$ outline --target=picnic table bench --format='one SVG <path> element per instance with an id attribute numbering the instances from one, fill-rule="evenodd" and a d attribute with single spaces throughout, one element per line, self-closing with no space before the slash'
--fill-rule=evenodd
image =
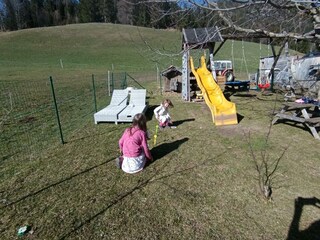
<path id="1" fill-rule="evenodd" d="M 297 123 L 301 123 L 307 127 L 311 132 L 315 139 L 316 139 L 320 140 L 320 137 L 317 131 L 317 127 L 320 127 L 320 113 L 319 108 L 318 106 L 314 104 L 309 104 L 293 103 L 287 102 L 289 103 L 284 103 L 282 109 L 277 113 L 275 115 L 272 122 L 272 125 L 276 123 L 279 120 L 291 121 Z"/>

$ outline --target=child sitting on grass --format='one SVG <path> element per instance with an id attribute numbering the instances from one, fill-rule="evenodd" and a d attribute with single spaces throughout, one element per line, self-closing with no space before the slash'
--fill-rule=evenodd
<path id="1" fill-rule="evenodd" d="M 147 143 L 147 130 L 146 119 L 145 114 L 139 113 L 134 116 L 132 126 L 126 129 L 123 134 L 119 141 L 120 152 L 122 153 L 122 156 L 116 159 L 116 163 L 118 167 L 122 169 L 124 172 L 132 174 L 141 171 L 144 167 L 147 161 L 151 161 L 153 159 Z"/>
<path id="2" fill-rule="evenodd" d="M 172 124 L 171 116 L 169 114 L 169 107 L 173 107 L 171 100 L 167 99 L 165 99 L 161 104 L 161 105 L 155 108 L 154 111 L 155 118 L 157 119 L 159 123 L 159 127 L 162 128 L 169 126 L 169 128 Z"/>

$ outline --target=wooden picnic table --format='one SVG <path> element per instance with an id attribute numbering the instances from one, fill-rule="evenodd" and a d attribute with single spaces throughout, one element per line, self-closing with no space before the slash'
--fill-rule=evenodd
<path id="1" fill-rule="evenodd" d="M 296 123 L 300 123 L 306 126 L 311 132 L 315 139 L 316 139 L 320 140 L 320 137 L 317 131 L 317 127 L 320 127 L 320 115 L 319 106 L 312 104 L 295 103 L 287 102 L 289 103 L 284 103 L 282 108 L 279 113 L 276 114 L 273 119 L 272 124 L 272 125 L 276 123 L 278 120 L 282 120 L 291 121 Z"/>

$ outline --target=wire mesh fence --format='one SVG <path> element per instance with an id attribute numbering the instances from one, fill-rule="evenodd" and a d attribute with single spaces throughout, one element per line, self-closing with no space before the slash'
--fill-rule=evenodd
<path id="1" fill-rule="evenodd" d="M 10 81 L 0 82 L 1 93 L 0 100 L 2 104 L 1 108 L 0 133 L 0 151 L 3 159 L 9 158 L 20 153 L 26 153 L 31 152 L 35 148 L 41 147 L 46 144 L 50 144 L 50 134 L 55 127 L 55 123 L 49 119 L 54 119 L 52 108 L 52 102 L 50 96 L 50 91 L 49 82 L 23 81 Z"/>
<path id="2" fill-rule="evenodd" d="M 137 73 L 125 73 L 110 73 L 72 78 L 51 78 L 40 80 L 35 80 L 25 81 L 21 80 L 11 81 L 0 81 L 0 100 L 1 104 L 0 111 L 0 160 L 5 160 L 15 157 L 19 158 L 38 153 L 45 149 L 53 144 L 65 143 L 70 139 L 75 132 L 80 131 L 88 124 L 94 124 L 93 117 L 94 112 L 98 111 L 108 105 L 111 99 L 113 89 L 123 89 L 127 87 L 144 88 L 143 81 L 151 81 L 155 78 L 155 74 L 147 74 L 137 76 Z"/>

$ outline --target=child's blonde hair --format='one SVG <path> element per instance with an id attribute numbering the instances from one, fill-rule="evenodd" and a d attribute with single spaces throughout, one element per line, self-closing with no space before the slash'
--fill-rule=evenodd
<path id="1" fill-rule="evenodd" d="M 163 104 L 168 103 L 169 107 L 174 107 L 174 106 L 171 100 L 169 99 L 165 99 L 164 101 L 163 99 L 162 105 L 165 105 Z"/>
<path id="2" fill-rule="evenodd" d="M 136 114 L 133 118 L 132 127 L 131 126 L 130 133 L 131 134 L 132 134 L 131 129 L 132 131 L 132 128 L 138 126 L 138 128 L 146 132 L 147 131 L 146 118 L 144 114 L 140 113 Z"/>

